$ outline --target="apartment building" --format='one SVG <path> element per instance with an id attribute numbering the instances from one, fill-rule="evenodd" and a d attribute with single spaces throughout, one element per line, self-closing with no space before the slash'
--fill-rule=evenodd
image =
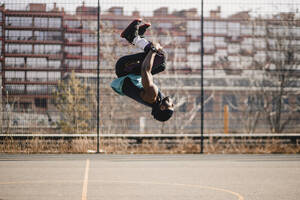
<path id="1" fill-rule="evenodd" d="M 74 70 L 78 72 L 95 70 L 97 63 L 97 53 L 95 28 L 97 28 L 97 17 L 93 16 L 87 16 L 79 12 L 75 15 L 69 15 L 62 9 L 57 8 L 55 3 L 52 9 L 46 11 L 46 4 L 29 4 L 28 10 L 6 10 L 3 5 L 1 8 L 1 37 L 0 41 L 2 46 L 1 63 L 3 66 L 2 74 L 3 76 L 2 81 L 3 91 L 9 98 L 9 102 L 15 105 L 16 110 L 23 110 L 32 109 L 46 111 L 51 103 L 52 92 L 55 90 L 57 83 L 65 73 Z"/>

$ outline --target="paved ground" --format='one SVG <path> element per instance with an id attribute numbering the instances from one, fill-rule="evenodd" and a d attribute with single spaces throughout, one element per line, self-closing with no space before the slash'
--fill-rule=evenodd
<path id="1" fill-rule="evenodd" d="M 45 199 L 50 200 L 122 200 L 229 200 L 298 200 L 300 195 L 300 155 L 123 155 L 12 155 L 0 154 L 0 200 L 41 200 Z"/>

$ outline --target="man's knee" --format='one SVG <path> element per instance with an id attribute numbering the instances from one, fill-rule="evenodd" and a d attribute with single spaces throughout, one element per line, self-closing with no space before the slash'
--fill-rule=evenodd
<path id="1" fill-rule="evenodd" d="M 120 60 L 119 58 L 115 65 L 115 72 L 118 77 L 121 77 L 123 73 L 124 70 L 122 69 L 124 69 L 125 57 L 121 57 Z"/>

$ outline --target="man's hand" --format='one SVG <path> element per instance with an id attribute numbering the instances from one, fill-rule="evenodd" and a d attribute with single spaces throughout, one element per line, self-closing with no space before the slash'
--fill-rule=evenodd
<path id="1" fill-rule="evenodd" d="M 159 51 L 163 49 L 161 45 L 158 43 L 154 43 L 153 45 L 157 51 Z"/>

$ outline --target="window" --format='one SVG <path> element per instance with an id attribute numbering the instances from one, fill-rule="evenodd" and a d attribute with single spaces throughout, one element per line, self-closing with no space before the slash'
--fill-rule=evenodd
<path id="1" fill-rule="evenodd" d="M 242 24 L 241 27 L 241 34 L 244 35 L 252 35 L 253 33 L 253 26 L 250 24 Z"/>
<path id="2" fill-rule="evenodd" d="M 83 56 L 97 56 L 97 48 L 95 47 L 83 47 L 83 53 L 82 51 Z"/>
<path id="3" fill-rule="evenodd" d="M 210 51 L 215 49 L 214 38 L 215 37 L 205 37 L 204 40 L 204 50 L 207 51 L 205 52 Z"/>
<path id="4" fill-rule="evenodd" d="M 61 26 L 61 18 L 49 18 L 48 24 L 49 26 L 49 28 L 60 28 Z"/>
<path id="5" fill-rule="evenodd" d="M 113 24 L 115 28 L 121 29 L 125 29 L 127 27 L 130 22 L 131 21 L 125 21 L 121 20 L 123 21 L 116 20 L 112 22 L 114 23 Z"/>
<path id="6" fill-rule="evenodd" d="M 185 69 L 187 64 L 185 63 L 187 62 L 181 62 L 175 61 L 177 62 L 174 62 L 166 65 L 169 66 L 172 68 L 179 69 Z"/>
<path id="7" fill-rule="evenodd" d="M 45 45 L 35 45 L 34 48 L 35 54 L 45 54 Z"/>
<path id="8" fill-rule="evenodd" d="M 201 59 L 199 55 L 188 55 L 187 58 L 188 62 L 187 63 L 190 68 L 195 69 L 200 69 L 200 59 Z"/>
<path id="9" fill-rule="evenodd" d="M 48 93 L 47 89 L 47 85 L 27 85 L 27 93 L 30 94 L 46 94 Z"/>
<path id="10" fill-rule="evenodd" d="M 241 66 L 242 68 L 249 67 L 252 65 L 253 58 L 250 56 L 242 56 L 241 59 Z"/>
<path id="11" fill-rule="evenodd" d="M 188 50 L 187 48 L 188 52 L 200 52 L 200 42 L 190 42 L 188 46 Z"/>
<path id="12" fill-rule="evenodd" d="M 213 98 L 210 98 L 208 101 L 208 99 L 210 96 L 206 94 L 204 96 L 204 112 L 213 112 L 213 108 L 214 102 Z M 201 104 L 201 96 L 197 96 L 196 100 L 196 104 L 199 105 Z M 198 112 L 201 112 L 201 109 L 199 109 Z"/>
<path id="13" fill-rule="evenodd" d="M 262 111 L 264 106 L 264 100 L 262 96 L 256 95 L 252 95 L 254 96 L 248 96 L 247 105 L 248 105 L 247 110 L 248 111 Z"/>
<path id="14" fill-rule="evenodd" d="M 66 59 L 65 62 L 66 66 L 72 68 L 79 68 L 81 65 L 81 61 L 76 59 Z"/>
<path id="15" fill-rule="evenodd" d="M 257 51 L 257 52 L 254 57 L 254 59 L 258 62 L 265 62 L 266 60 L 266 52 L 262 51 Z"/>
<path id="16" fill-rule="evenodd" d="M 224 112 L 224 106 L 227 105 L 228 105 L 229 109 L 229 111 L 233 112 L 237 112 L 238 110 L 236 96 L 232 94 L 224 94 L 222 98 L 222 104 L 223 108 L 222 108 Z"/>
<path id="17" fill-rule="evenodd" d="M 25 27 L 32 27 L 32 17 L 20 17 L 20 26 Z"/>
<path id="18" fill-rule="evenodd" d="M 265 49 L 266 47 L 266 40 L 263 38 L 256 38 L 258 39 L 254 39 L 254 44 L 255 48 L 260 49 Z"/>
<path id="19" fill-rule="evenodd" d="M 228 52 L 231 54 L 236 54 L 240 52 L 240 45 L 238 44 L 229 44 L 228 47 Z"/>
<path id="20" fill-rule="evenodd" d="M 254 34 L 258 36 L 262 36 L 266 35 L 266 27 L 263 25 L 258 25 L 254 26 Z"/>
<path id="21" fill-rule="evenodd" d="M 212 21 L 204 21 L 204 33 L 214 33 L 215 32 L 214 27 L 215 23 Z"/>
<path id="22" fill-rule="evenodd" d="M 272 111 L 275 112 L 281 103 L 281 112 L 285 112 L 289 111 L 289 99 L 286 97 L 279 98 L 281 97 L 279 96 L 275 96 L 277 97 L 273 97 L 272 102 Z"/>
<path id="23" fill-rule="evenodd" d="M 32 17 L 15 17 L 7 16 L 6 19 L 6 25 L 9 26 L 16 26 L 27 27 L 31 27 L 32 25 Z"/>
<path id="24" fill-rule="evenodd" d="M 105 46 L 101 46 L 100 44 L 100 52 L 105 53 L 109 53 L 109 54 L 113 53 L 113 49 L 114 50 L 112 46 L 107 46 L 109 45 Z"/>
<path id="25" fill-rule="evenodd" d="M 47 108 L 47 99 L 45 98 L 35 98 L 35 106 L 38 108 Z"/>
<path id="26" fill-rule="evenodd" d="M 21 54 L 21 53 L 25 54 L 32 53 L 32 45 L 20 44 L 6 44 L 5 49 L 6 47 L 6 52 L 9 53 Z"/>
<path id="27" fill-rule="evenodd" d="M 41 82 L 47 82 L 47 72 L 32 71 L 28 71 L 30 72 L 27 72 L 27 80 L 30 81 L 36 82 L 34 81 Z"/>
<path id="28" fill-rule="evenodd" d="M 207 66 L 213 65 L 212 64 L 214 60 L 214 56 L 210 55 L 205 55 L 204 61 L 204 65 Z"/>
<path id="29" fill-rule="evenodd" d="M 227 23 L 225 22 L 215 22 L 216 30 L 216 34 L 227 34 Z"/>
<path id="30" fill-rule="evenodd" d="M 93 43 L 97 42 L 97 35 L 95 34 L 84 34 L 82 35 L 83 41 L 84 42 L 88 42 Z"/>
<path id="31" fill-rule="evenodd" d="M 19 49 L 20 47 L 20 52 L 23 53 L 32 53 L 32 45 L 27 45 L 24 44 L 20 45 Z"/>
<path id="32" fill-rule="evenodd" d="M 24 59 L 25 58 L 13 57 L 6 57 L 5 60 L 5 65 L 8 67 L 23 67 L 25 62 Z"/>
<path id="33" fill-rule="evenodd" d="M 192 39 L 197 39 L 200 35 L 200 21 L 188 21 L 187 24 L 187 35 L 190 35 Z"/>
<path id="34" fill-rule="evenodd" d="M 273 51 L 269 51 L 267 52 L 268 56 L 268 57 L 272 62 L 277 61 L 277 62 L 281 61 L 285 59 L 285 56 L 283 52 Z"/>
<path id="35" fill-rule="evenodd" d="M 188 31 L 190 29 L 196 29 L 200 30 L 201 23 L 199 22 L 201 21 L 188 21 L 187 23 L 187 27 Z"/>
<path id="36" fill-rule="evenodd" d="M 81 53 L 81 47 L 75 46 L 67 46 L 66 45 L 65 50 L 68 54 L 76 55 L 80 55 Z"/>
<path id="37" fill-rule="evenodd" d="M 112 10 L 114 15 L 122 16 L 123 14 L 123 9 L 121 8 L 115 8 Z"/>
<path id="38" fill-rule="evenodd" d="M 46 68 L 47 66 L 47 62 L 46 58 L 27 58 L 27 67 L 32 68 Z"/>
<path id="39" fill-rule="evenodd" d="M 57 81 L 61 79 L 61 72 L 48 72 L 48 81 Z"/>
<path id="40" fill-rule="evenodd" d="M 174 26 L 171 25 L 173 24 L 169 22 L 160 22 L 162 23 L 158 23 L 157 22 L 156 27 L 166 29 L 170 29 Z"/>
<path id="41" fill-rule="evenodd" d="M 277 45 L 277 43 L 275 39 L 267 39 L 268 48 L 269 46 L 271 49 L 275 49 Z"/>
<path id="42" fill-rule="evenodd" d="M 104 43 L 105 44 L 109 44 L 113 43 L 114 39 L 111 34 L 108 34 L 104 33 L 101 35 L 101 40 L 99 41 L 103 44 Z M 103 45 L 99 45 L 102 47 L 103 47 Z"/>
<path id="43" fill-rule="evenodd" d="M 31 40 L 33 39 L 32 35 L 32 31 L 26 31 L 10 30 L 6 30 L 6 35 L 5 35 L 7 40 Z"/>
<path id="44" fill-rule="evenodd" d="M 234 22 L 229 22 L 228 25 L 228 34 L 231 36 L 240 36 L 240 23 Z"/>
<path id="45" fill-rule="evenodd" d="M 25 90 L 25 85 L 12 85 L 8 84 L 5 86 L 5 90 L 10 94 L 24 94 Z"/>
<path id="46" fill-rule="evenodd" d="M 225 38 L 223 37 L 215 37 L 215 45 L 218 47 L 226 47 L 227 45 L 226 41 L 225 43 Z"/>
<path id="47" fill-rule="evenodd" d="M 49 60 L 48 63 L 48 68 L 59 69 L 61 65 L 61 61 L 59 60 Z"/>
<path id="48" fill-rule="evenodd" d="M 180 48 L 170 49 L 166 48 L 166 51 L 171 53 L 171 52 L 173 53 L 175 58 L 180 59 L 185 59 L 186 57 L 186 50 L 182 48 Z M 200 52 L 200 49 L 199 50 Z"/>
<path id="49" fill-rule="evenodd" d="M 178 43 L 181 43 L 186 41 L 186 37 L 182 36 L 174 36 L 173 39 L 175 41 Z"/>
<path id="50" fill-rule="evenodd" d="M 46 34 L 45 40 L 53 40 L 62 41 L 62 32 L 54 31 L 47 31 L 46 33 L 45 31 L 45 36 Z"/>
<path id="51" fill-rule="evenodd" d="M 297 112 L 300 112 L 300 96 L 297 96 L 296 99 Z"/>
<path id="52" fill-rule="evenodd" d="M 81 24 L 82 23 L 78 20 L 66 20 L 65 23 L 68 27 L 73 28 L 80 28 Z"/>
<path id="53" fill-rule="evenodd" d="M 48 18 L 42 17 L 35 17 L 34 20 L 34 26 L 36 27 L 40 27 L 47 28 L 48 26 Z"/>
<path id="54" fill-rule="evenodd" d="M 5 71 L 5 79 L 8 81 L 24 81 L 25 79 L 25 72 L 19 71 Z"/>
<path id="55" fill-rule="evenodd" d="M 159 36 L 158 37 L 159 43 L 163 45 L 163 46 L 168 45 L 173 42 L 175 41 L 169 36 L 167 35 L 161 35 Z"/>
<path id="56" fill-rule="evenodd" d="M 300 32 L 299 27 L 296 26 L 296 27 L 291 28 L 293 29 L 292 32 L 294 37 L 300 37 Z"/>
<path id="57" fill-rule="evenodd" d="M 77 33 L 66 33 L 65 36 L 66 39 L 71 42 L 81 41 L 81 35 Z"/>
<path id="58" fill-rule="evenodd" d="M 9 26 L 20 26 L 20 17 L 15 17 L 7 16 L 6 19 L 6 25 Z"/>
<path id="59" fill-rule="evenodd" d="M 98 21 L 82 21 L 83 29 L 92 30 L 97 30 L 97 25 L 98 27 L 97 22 Z"/>
<path id="60" fill-rule="evenodd" d="M 92 61 L 84 60 L 82 64 L 83 64 L 83 69 L 97 69 L 97 61 Z M 108 66 L 104 66 L 102 67 L 106 67 Z"/>
<path id="61" fill-rule="evenodd" d="M 219 58 L 223 58 L 227 56 L 228 55 L 228 51 L 225 49 L 218 49 L 215 55 L 217 59 L 218 58 L 219 60 Z"/>
<path id="62" fill-rule="evenodd" d="M 48 54 L 57 54 L 61 53 L 61 45 L 45 45 L 45 53 Z"/>
<path id="63" fill-rule="evenodd" d="M 187 104 L 185 101 L 179 108 L 179 112 L 186 112 L 187 110 Z"/>
<path id="64" fill-rule="evenodd" d="M 48 40 L 53 40 L 62 41 L 62 33 L 57 31 L 35 31 L 34 34 L 36 40 L 43 40 L 41 41 Z"/>

